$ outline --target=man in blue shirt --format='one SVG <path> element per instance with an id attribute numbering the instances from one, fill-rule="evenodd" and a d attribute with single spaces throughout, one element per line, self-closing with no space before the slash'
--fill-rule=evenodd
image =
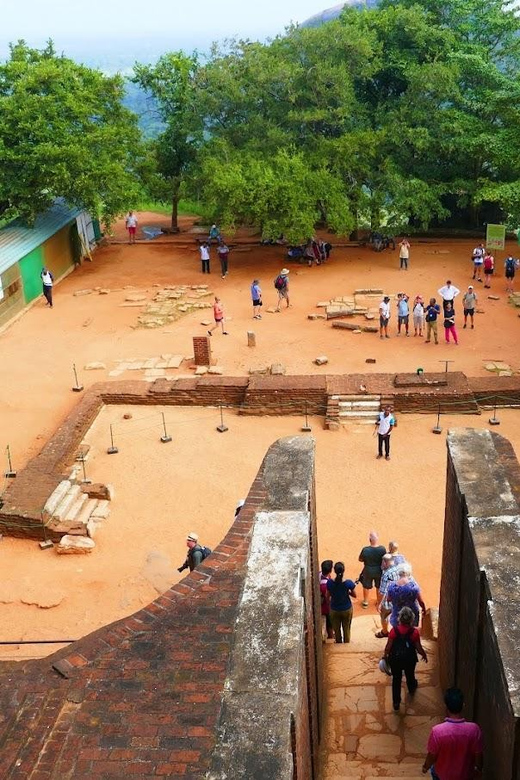
<path id="1" fill-rule="evenodd" d="M 404 293 L 399 293 L 397 297 L 398 321 L 398 330 L 397 335 L 399 336 L 401 332 L 401 327 L 404 326 L 405 330 L 406 336 L 409 336 L 409 303 L 408 305 L 409 296 Z"/>
<path id="2" fill-rule="evenodd" d="M 427 337 L 425 343 L 430 343 L 432 331 L 434 336 L 435 344 L 438 344 L 438 332 L 437 319 L 441 311 L 440 307 L 436 302 L 436 298 L 430 298 L 429 304 L 425 309 L 427 329 Z"/>

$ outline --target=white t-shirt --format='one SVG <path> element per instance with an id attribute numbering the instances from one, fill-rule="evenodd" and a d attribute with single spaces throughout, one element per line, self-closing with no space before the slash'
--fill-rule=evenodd
<path id="1" fill-rule="evenodd" d="M 381 316 L 385 319 L 389 319 L 391 314 L 391 311 L 390 302 L 381 301 L 379 308 L 379 312 Z"/>
<path id="2" fill-rule="evenodd" d="M 209 250 L 206 246 L 201 246 L 200 249 L 200 254 L 201 260 L 205 261 L 210 259 L 210 255 Z"/>
<path id="3" fill-rule="evenodd" d="M 128 215 L 126 219 L 126 227 L 128 228 L 132 227 L 132 228 L 137 226 L 138 221 L 136 216 L 134 215 Z"/>
<path id="4" fill-rule="evenodd" d="M 438 290 L 439 295 L 441 296 L 443 300 L 448 301 L 453 301 L 456 296 L 460 293 L 460 290 L 453 285 L 445 285 Z"/>
<path id="5" fill-rule="evenodd" d="M 51 275 L 48 271 L 46 272 L 41 274 L 43 285 L 48 286 L 53 286 L 53 280 Z"/>
<path id="6" fill-rule="evenodd" d="M 400 257 L 403 258 L 408 259 L 409 257 L 409 244 L 407 243 L 401 243 L 400 246 Z"/>
<path id="7" fill-rule="evenodd" d="M 481 247 L 476 247 L 473 251 L 473 260 L 475 264 L 482 264 L 483 262 L 484 253 L 484 249 Z"/>
<path id="8" fill-rule="evenodd" d="M 413 314 L 414 318 L 423 318 L 424 314 L 424 308 L 422 304 L 418 302 L 414 305 Z"/>
<path id="9" fill-rule="evenodd" d="M 394 419 L 392 414 L 388 414 L 385 418 L 384 412 L 380 412 L 379 419 L 378 434 L 383 435 L 389 434 L 388 433 L 395 423 L 395 419 Z"/>

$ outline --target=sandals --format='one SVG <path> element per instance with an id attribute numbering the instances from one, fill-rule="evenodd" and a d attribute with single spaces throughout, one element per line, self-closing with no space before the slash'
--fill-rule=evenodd
<path id="1" fill-rule="evenodd" d="M 382 631 L 380 631 L 375 634 L 376 639 L 377 638 L 388 638 L 389 634 Z"/>

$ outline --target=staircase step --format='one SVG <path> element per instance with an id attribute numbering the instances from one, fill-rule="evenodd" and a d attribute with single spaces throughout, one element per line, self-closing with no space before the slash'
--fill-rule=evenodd
<path id="1" fill-rule="evenodd" d="M 376 401 L 380 404 L 381 396 L 377 395 L 364 394 L 363 392 L 358 394 L 346 395 L 335 395 L 331 396 L 332 400 L 345 401 Z"/>
<path id="2" fill-rule="evenodd" d="M 88 499 L 84 505 L 77 518 L 76 517 L 77 522 L 85 526 L 85 533 L 87 524 L 91 516 L 96 509 L 99 503 L 97 499 Z"/>
<path id="3" fill-rule="evenodd" d="M 339 401 L 339 409 L 373 409 L 379 411 L 380 409 L 380 405 L 378 401 Z"/>
<path id="4" fill-rule="evenodd" d="M 373 419 L 365 418 L 361 419 L 349 417 L 348 418 L 342 417 L 338 420 L 342 425 L 350 424 L 368 425 L 373 426 L 377 420 Z"/>
<path id="5" fill-rule="evenodd" d="M 71 482 L 68 480 L 62 480 L 48 498 L 43 510 L 51 516 L 71 488 Z"/>
<path id="6" fill-rule="evenodd" d="M 364 419 L 362 418 L 369 418 L 375 422 L 377 418 L 377 415 L 374 410 L 366 410 L 368 411 L 353 409 L 355 410 L 350 410 L 340 409 L 339 414 L 340 418 L 344 417 Z"/>
<path id="7" fill-rule="evenodd" d="M 63 519 L 64 522 L 66 523 L 74 521 L 78 516 L 85 503 L 88 499 L 88 494 L 81 493 L 77 498 Z"/>
<path id="8" fill-rule="evenodd" d="M 60 521 L 64 519 L 74 503 L 78 499 L 81 492 L 81 489 L 79 485 L 72 485 L 53 513 L 52 518 Z"/>

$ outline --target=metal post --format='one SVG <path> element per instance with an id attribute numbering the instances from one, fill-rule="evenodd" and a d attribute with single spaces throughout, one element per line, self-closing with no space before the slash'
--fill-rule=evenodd
<path id="1" fill-rule="evenodd" d="M 7 457 L 8 465 L 8 469 L 4 474 L 6 478 L 15 478 L 16 476 L 16 471 L 13 469 L 11 456 L 10 445 L 8 444 L 6 448 Z"/>
<path id="2" fill-rule="evenodd" d="M 73 364 L 73 371 L 75 380 L 75 384 L 72 388 L 73 393 L 74 392 L 81 392 L 84 388 L 82 387 L 84 386 L 79 384 L 78 376 L 77 373 L 76 366 L 77 365 Z"/>
<path id="3" fill-rule="evenodd" d="M 40 513 L 41 518 L 42 526 L 44 541 L 39 542 L 39 547 L 43 550 L 53 548 L 54 545 L 52 541 L 47 538 L 46 526 L 44 516 L 43 509 Z"/>
<path id="4" fill-rule="evenodd" d="M 495 395 L 494 406 L 493 417 L 489 418 L 489 424 L 493 426 L 501 425 L 500 424 L 500 422 L 496 415 L 497 405 L 497 398 Z"/>
<path id="5" fill-rule="evenodd" d="M 91 484 L 92 480 L 88 478 L 87 477 L 86 472 L 85 461 L 85 457 L 84 453 L 80 459 L 80 460 L 82 467 L 83 475 L 83 479 L 81 480 L 82 484 Z"/>
<path id="6" fill-rule="evenodd" d="M 445 365 L 445 373 L 448 373 L 448 364 L 454 362 L 456 362 L 452 360 L 439 360 L 438 362 L 444 363 Z"/>
<path id="7" fill-rule="evenodd" d="M 110 428 L 111 445 L 107 450 L 107 454 L 115 454 L 119 452 L 118 448 L 114 445 L 113 432 L 113 427 L 111 423 Z"/>
<path id="8" fill-rule="evenodd" d="M 228 427 L 224 424 L 223 417 L 223 408 L 221 404 L 220 407 L 220 426 L 219 424 L 216 428 L 218 432 L 224 432 L 228 431 Z"/>
<path id="9" fill-rule="evenodd" d="M 164 434 L 160 437 L 160 441 L 163 443 L 168 443 L 172 441 L 172 437 L 168 434 L 166 427 L 165 417 L 164 413 L 160 413 L 162 414 L 162 418 Z"/>
<path id="10" fill-rule="evenodd" d="M 439 403 L 438 407 L 437 422 L 435 426 L 433 427 L 432 432 L 436 434 L 440 434 L 442 432 L 442 428 L 440 425 L 441 406 Z"/>
<path id="11" fill-rule="evenodd" d="M 305 399 L 304 405 L 305 403 L 305 424 L 301 427 L 302 432 L 310 432 L 312 429 L 308 422 L 308 404 L 306 400 Z"/>

